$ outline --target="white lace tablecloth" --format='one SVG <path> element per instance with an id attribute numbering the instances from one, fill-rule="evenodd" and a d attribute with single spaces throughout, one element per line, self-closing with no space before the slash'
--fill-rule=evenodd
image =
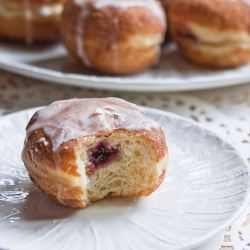
<path id="1" fill-rule="evenodd" d="M 113 96 L 120 97 L 141 105 L 153 107 L 173 112 L 194 120 L 223 137 L 236 146 L 245 159 L 250 162 L 250 84 L 234 87 L 212 90 L 192 92 L 181 94 L 156 93 L 152 94 L 146 93 L 127 93 L 97 90 L 82 89 L 78 88 L 52 84 L 26 78 L 2 71 L 0 71 L 0 115 L 18 110 L 47 104 L 55 100 L 76 97 L 96 97 Z M 224 239 L 221 245 L 221 250 L 250 250 L 250 203 L 248 208 L 235 223 L 228 228 L 224 234 Z M 203 249 L 214 250 L 211 246 Z"/>

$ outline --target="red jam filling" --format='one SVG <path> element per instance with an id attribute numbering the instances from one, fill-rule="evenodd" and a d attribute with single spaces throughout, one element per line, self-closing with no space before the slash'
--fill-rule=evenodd
<path id="1" fill-rule="evenodd" d="M 102 141 L 88 150 L 88 159 L 89 163 L 87 167 L 87 174 L 89 175 L 93 174 L 96 170 L 100 168 L 105 167 L 106 164 L 111 161 L 118 155 L 119 151 L 119 145 L 111 145 L 106 141 Z"/>

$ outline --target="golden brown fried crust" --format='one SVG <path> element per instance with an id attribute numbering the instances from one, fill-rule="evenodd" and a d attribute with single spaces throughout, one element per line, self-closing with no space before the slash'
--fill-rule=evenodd
<path id="1" fill-rule="evenodd" d="M 246 63 L 250 61 L 250 57 L 249 48 L 244 47 L 244 42 L 237 44 L 232 42 L 232 49 L 227 49 L 228 43 L 223 44 L 223 42 L 215 44 L 210 43 L 200 42 L 198 37 L 193 33 L 190 24 L 196 24 L 201 27 L 209 28 L 211 31 L 220 32 L 224 32 L 224 34 L 228 34 L 228 41 L 230 41 L 230 34 L 234 32 L 242 32 L 247 35 L 250 31 L 250 6 L 240 0 L 236 1 L 220 0 L 191 0 L 193 1 L 185 0 L 175 0 L 170 3 L 169 14 L 173 39 L 176 41 L 184 55 L 191 61 L 198 64 L 215 68 L 226 68 L 238 66 Z M 208 47 L 210 49 L 202 48 L 203 45 Z"/>
<path id="2" fill-rule="evenodd" d="M 91 63 L 91 68 L 99 72 L 104 74 L 119 75 L 132 74 L 140 72 L 157 63 L 159 59 L 159 50 L 154 47 L 140 48 L 134 48 L 127 46 L 120 46 L 116 47 L 116 50 L 113 54 L 110 44 L 107 44 L 104 38 L 103 43 L 99 44 L 98 42 L 87 41 L 84 43 L 85 51 L 88 59 Z M 82 59 L 79 57 L 76 46 L 76 38 L 69 31 L 67 34 L 65 30 L 63 37 L 64 43 L 68 50 L 70 54 L 80 62 L 82 63 Z"/>
<path id="3" fill-rule="evenodd" d="M 51 199 L 66 206 L 78 208 L 85 207 L 87 206 L 86 202 L 83 199 L 83 192 L 84 192 L 81 187 L 77 186 L 68 185 L 64 183 L 62 184 L 51 181 L 48 177 L 48 175 L 41 178 L 41 175 L 37 175 L 31 168 L 29 171 L 30 177 L 34 184 L 46 195 Z"/>
<path id="4" fill-rule="evenodd" d="M 170 7 L 169 11 L 170 19 L 172 23 L 177 21 L 183 24 L 183 25 L 187 22 L 191 22 L 195 23 L 209 27 L 218 29 L 224 31 L 225 29 L 239 31 L 246 31 L 250 32 L 250 7 L 244 1 L 240 0 L 236 1 L 222 0 L 175 0 L 170 3 Z"/>
<path id="5" fill-rule="evenodd" d="M 59 25 L 60 17 L 59 15 L 53 16 L 38 16 L 34 15 L 32 19 L 28 23 L 30 31 L 27 31 L 27 21 L 24 15 L 12 15 L 11 11 L 15 10 L 15 13 L 20 7 L 20 13 L 23 13 L 25 1 L 13 0 L 3 1 L 0 0 L 0 4 L 3 8 L 7 8 L 3 15 L 0 14 L 0 37 L 11 40 L 27 42 L 27 36 L 31 36 L 31 42 L 51 42 L 57 40 L 59 37 Z M 63 4 L 64 0 L 30 0 L 30 8 L 43 7 L 41 6 L 45 5 Z M 26 33 L 30 32 L 30 34 Z"/>
<path id="6" fill-rule="evenodd" d="M 46 21 L 42 20 L 44 21 L 31 21 L 30 24 L 33 28 L 32 29 L 32 43 L 35 42 L 51 42 L 56 41 L 59 37 L 60 36 L 59 31 L 59 26 L 58 28 L 59 22 L 57 21 L 52 21 L 50 20 Z M 7 20 L 6 18 L 0 16 L 0 37 L 11 40 L 15 41 L 19 41 L 26 42 L 26 34 L 27 36 L 25 25 L 26 25 L 24 19 L 19 17 Z"/>
<path id="7" fill-rule="evenodd" d="M 173 0 L 159 0 L 161 3 L 165 11 L 167 11 L 169 7 L 171 1 L 175 1 Z"/>
<path id="8" fill-rule="evenodd" d="M 33 7 L 35 6 L 37 7 L 45 5 L 51 5 L 63 3 L 62 4 L 66 1 L 64 0 L 28 0 L 28 1 L 29 5 Z M 27 0 L 0 0 L 0 5 L 2 6 L 9 5 L 13 6 L 13 5 L 22 7 L 23 6 L 24 6 L 27 1 Z"/>
<path id="9" fill-rule="evenodd" d="M 229 52 L 222 54 L 217 54 L 217 55 L 201 50 L 194 44 L 190 44 L 184 40 L 183 41 L 179 41 L 179 45 L 185 57 L 196 64 L 206 66 L 212 68 L 227 68 L 239 66 L 246 63 L 250 62 L 250 49 L 244 48 L 236 48 Z"/>
<path id="10" fill-rule="evenodd" d="M 169 14 L 169 10 L 170 2 L 174 0 L 157 0 L 160 1 L 161 4 L 165 12 L 167 23 L 169 28 L 169 18 L 168 16 Z M 169 30 L 168 28 L 168 33 L 169 31 Z"/>
<path id="11" fill-rule="evenodd" d="M 51 142 L 50 138 L 46 135 L 42 129 L 40 129 L 35 131 L 26 139 L 23 151 L 23 160 L 27 168 L 36 167 L 38 173 L 45 166 L 55 170 L 59 169 L 73 177 L 78 177 L 81 175 L 77 171 L 76 158 L 77 160 L 77 153 L 82 144 L 86 142 L 90 144 L 95 140 L 96 136 L 91 136 L 74 139 L 67 142 L 62 145 L 55 151 L 53 151 Z M 161 129 L 153 129 L 150 131 L 143 130 L 139 131 L 131 131 L 119 129 L 112 132 L 112 134 L 105 132 L 100 132 L 96 134 L 97 137 L 104 138 L 111 138 L 117 136 L 134 136 L 143 138 L 147 144 L 151 146 L 155 151 L 156 158 L 155 161 L 157 162 L 166 155 L 167 150 L 167 146 L 165 140 L 165 135 Z M 46 145 L 42 142 L 44 138 L 47 143 Z M 29 126 L 33 123 L 29 123 L 28 127 Z"/>
<path id="12" fill-rule="evenodd" d="M 135 36 L 158 36 L 160 37 L 164 35 L 165 29 L 160 20 L 149 10 L 143 7 L 130 8 L 122 11 L 119 8 L 109 7 L 101 9 L 94 9 L 91 5 L 88 9 L 88 14 L 84 21 L 83 28 L 84 30 L 82 39 L 84 46 L 84 50 L 90 62 L 91 66 L 101 72 L 105 73 L 120 74 L 135 73 L 144 69 L 157 62 L 159 55 L 159 51 L 153 46 L 140 46 L 136 47 L 129 45 L 129 40 Z M 77 23 L 82 11 L 81 7 L 76 5 L 72 1 L 68 1 L 65 5 L 61 26 L 62 28 L 62 33 L 66 46 L 72 55 L 79 59 L 76 42 L 77 33 Z"/>
<path id="13" fill-rule="evenodd" d="M 113 42 L 114 35 L 117 42 L 126 42 L 132 35 L 141 34 L 146 34 L 151 35 L 156 34 L 160 34 L 165 32 L 164 28 L 160 21 L 149 9 L 142 7 L 131 7 L 126 10 L 122 10 L 118 8 L 110 7 L 99 9 L 94 9 L 93 7 L 89 7 L 88 10 L 89 13 L 85 20 L 84 29 L 84 38 L 87 40 L 96 40 L 104 42 L 108 45 Z M 76 32 L 77 22 L 80 15 L 82 11 L 81 7 L 76 5 L 71 2 L 73 1 L 68 1 L 65 5 L 65 9 L 63 14 L 62 23 L 62 32 Z M 103 39 L 108 39 L 107 41 Z M 119 22 L 116 21 L 119 19 Z"/>
<path id="14" fill-rule="evenodd" d="M 26 139 L 22 155 L 24 163 L 33 182 L 47 195 L 51 198 L 67 206 L 74 207 L 86 207 L 87 203 L 83 199 L 84 190 L 78 185 L 72 184 L 73 179 L 81 177 L 77 170 L 76 160 L 77 158 L 77 153 L 82 143 L 90 143 L 97 138 L 93 136 L 78 138 L 78 140 L 72 140 L 61 145 L 55 153 L 52 149 L 52 146 L 50 140 L 41 128 L 35 131 Z M 117 136 L 135 136 L 142 137 L 147 145 L 150 145 L 155 152 L 155 161 L 158 162 L 167 154 L 167 148 L 163 131 L 160 129 L 154 129 L 151 131 L 140 130 L 142 131 L 130 131 L 119 129 L 110 134 L 101 132 L 96 135 L 98 137 L 105 137 L 105 138 Z M 129 196 L 137 196 L 148 195 L 154 191 L 160 185 L 163 180 L 166 172 L 164 171 L 156 184 L 147 189 L 126 195 Z M 50 173 L 55 173 L 59 170 L 67 175 L 69 179 L 59 179 Z M 45 138 L 46 144 L 41 143 L 41 138 Z M 28 126 L 30 126 L 34 120 L 31 121 Z M 94 197 L 91 202 L 95 201 Z"/>

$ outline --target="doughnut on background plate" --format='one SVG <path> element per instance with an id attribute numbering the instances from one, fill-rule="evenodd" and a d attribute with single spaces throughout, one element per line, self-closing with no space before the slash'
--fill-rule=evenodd
<path id="1" fill-rule="evenodd" d="M 52 202 L 39 191 L 30 181 L 22 163 L 20 155 L 23 144 L 25 125 L 36 109 L 28 110 L 9 115 L 0 119 L 0 160 L 0 175 L 1 179 L 0 192 L 0 247 L 13 250 L 50 249 L 52 245 L 54 250 L 65 248 L 74 250 L 83 248 L 88 250 L 101 249 L 115 250 L 140 249 L 178 250 L 191 249 L 209 240 L 213 236 L 221 231 L 235 219 L 247 204 L 249 185 L 249 171 L 248 167 L 235 150 L 224 141 L 205 129 L 189 121 L 174 115 L 153 109 L 144 108 L 146 114 L 160 123 L 164 128 L 168 136 L 170 160 L 168 176 L 158 191 L 146 198 L 137 199 L 109 199 L 95 204 L 85 209 L 80 210 L 65 208 Z"/>
<path id="2" fill-rule="evenodd" d="M 198 89 L 206 89 L 240 84 L 249 82 L 250 76 L 250 64 L 245 65 L 234 69 L 220 70 L 211 70 L 194 65 L 185 60 L 173 44 L 167 45 L 164 49 L 160 62 L 154 67 L 140 74 L 123 77 L 115 77 L 98 75 L 92 71 L 83 68 L 72 59 L 68 55 L 66 51 L 60 43 L 52 46 L 37 46 L 29 48 L 25 46 L 19 46 L 0 42 L 0 68 L 36 79 L 41 79 L 53 83 L 92 88 L 99 89 L 107 89 L 129 91 L 182 91 Z"/>
<path id="3" fill-rule="evenodd" d="M 97 0 L 89 2 L 85 0 L 70 0 L 66 2 L 62 16 L 61 27 L 62 36 L 64 43 L 70 54 L 80 62 L 92 69 L 105 74 L 118 75 L 124 75 L 138 73 L 153 66 L 159 61 L 161 46 L 165 36 L 166 24 L 165 15 L 164 11 L 159 2 L 152 0 L 121 0 L 117 1 L 109 0 Z"/>
<path id="4" fill-rule="evenodd" d="M 16 42 L 26 43 L 28 45 L 38 42 L 43 43 L 53 42 L 59 39 L 59 23 L 63 7 L 64 0 L 11 0 L 6 1 L 4 0 L 0 0 L 0 6 L 2 11 L 0 11 L 0 38 Z"/>
<path id="5" fill-rule="evenodd" d="M 225 68 L 239 66 L 250 62 L 250 4 L 243 0 L 234 1 L 222 0 L 195 0 L 191 1 L 187 0 L 176 0 L 171 2 L 169 9 L 169 18 L 171 25 L 171 31 L 174 41 L 176 41 L 184 55 L 191 61 L 200 65 L 217 68 Z"/>

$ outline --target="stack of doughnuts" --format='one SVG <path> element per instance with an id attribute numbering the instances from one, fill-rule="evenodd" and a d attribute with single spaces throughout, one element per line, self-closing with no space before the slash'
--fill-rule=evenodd
<path id="1" fill-rule="evenodd" d="M 60 19 L 63 8 L 63 4 L 64 0 L 0 0 L 0 37 L 10 40 L 26 42 L 24 43 L 28 44 L 32 44 L 35 42 L 49 42 L 57 40 L 59 37 L 59 27 Z"/>

